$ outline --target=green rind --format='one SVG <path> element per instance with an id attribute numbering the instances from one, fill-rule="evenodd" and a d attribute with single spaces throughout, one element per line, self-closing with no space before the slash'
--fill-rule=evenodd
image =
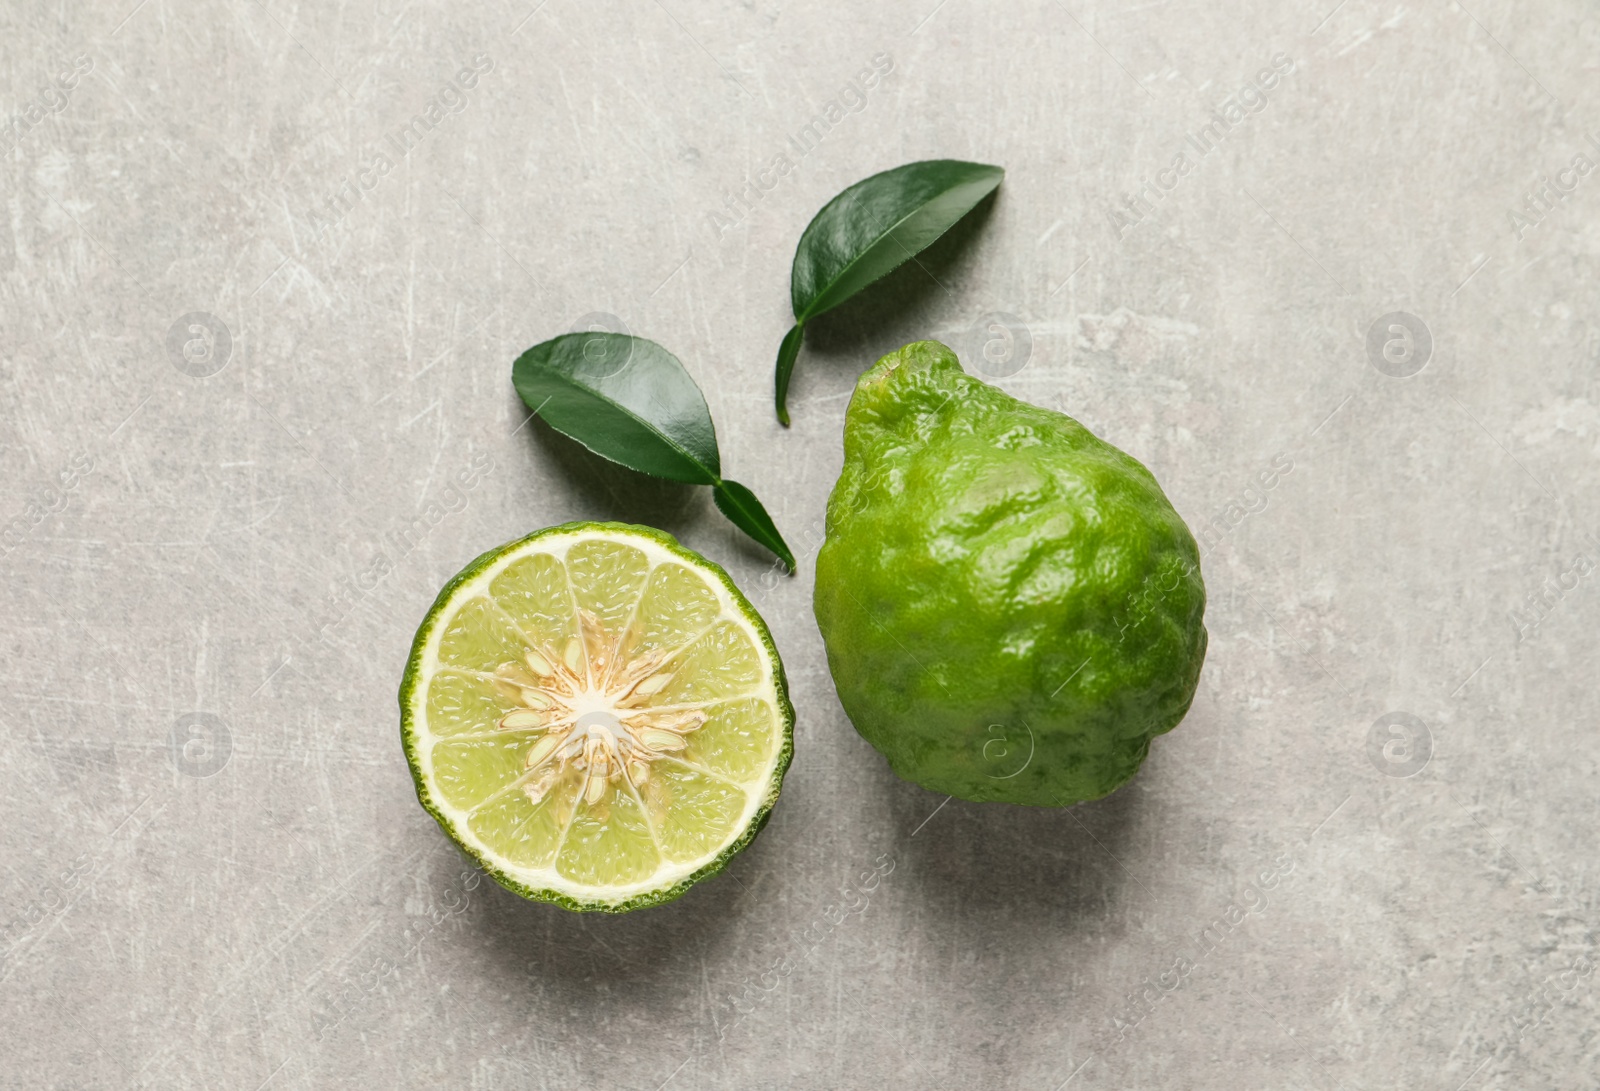
<path id="1" fill-rule="evenodd" d="M 828 502 L 825 540 L 817 555 L 814 606 L 839 700 L 858 732 L 884 755 L 897 775 L 939 792 L 974 801 L 1063 806 L 1102 797 L 1130 779 L 1145 759 L 1151 739 L 1177 725 L 1192 704 L 1207 645 L 1199 551 L 1192 535 L 1146 467 L 1062 414 L 1029 405 L 965 373 L 951 350 L 936 342 L 916 342 L 890 354 L 860 378 L 846 415 L 844 467 Z"/>
<path id="2" fill-rule="evenodd" d="M 414 637 L 399 691 L 402 743 L 421 805 L 438 822 L 444 833 L 502 887 L 524 898 L 579 912 L 621 913 L 674 901 L 700 882 L 716 875 L 764 828 L 781 791 L 782 781 L 792 760 L 794 716 L 783 665 L 764 620 L 722 567 L 682 545 L 671 535 L 653 528 L 625 523 L 577 521 L 548 527 L 479 555 L 443 586 Z M 460 838 L 440 810 L 420 772 L 411 700 L 418 683 L 426 644 L 455 591 L 505 554 L 543 537 L 600 530 L 647 539 L 720 580 L 755 628 L 774 665 L 774 685 L 783 727 L 783 744 L 764 800 L 739 837 L 714 859 L 669 887 L 636 895 L 621 902 L 583 901 L 554 891 L 530 887 L 513 878 Z"/>

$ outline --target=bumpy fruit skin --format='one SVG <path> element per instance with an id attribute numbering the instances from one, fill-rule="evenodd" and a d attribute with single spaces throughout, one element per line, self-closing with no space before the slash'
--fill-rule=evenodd
<path id="1" fill-rule="evenodd" d="M 1135 775 L 1154 737 L 1175 727 L 1191 705 L 1206 651 L 1205 595 L 1194 538 L 1146 467 L 1063 414 L 1029 405 L 964 373 L 952 350 L 923 340 L 887 355 L 860 378 L 845 419 L 845 465 L 828 503 L 825 540 L 817 561 L 814 607 L 840 700 L 857 729 L 903 778 L 963 799 L 1060 807 L 1104 796 Z"/>

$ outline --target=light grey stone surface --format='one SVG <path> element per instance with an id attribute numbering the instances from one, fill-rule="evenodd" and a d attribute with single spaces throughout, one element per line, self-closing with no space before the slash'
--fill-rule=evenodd
<path id="1" fill-rule="evenodd" d="M 1577 1089 L 1597 1086 L 1597 1038 L 1596 456 L 1600 451 L 1600 114 L 1594 109 L 1600 18 L 1589 3 L 891 1 L 882 5 L 524 0 L 478 6 L 122 1 L 6 10 L 1 149 L 0 633 L 3 637 L 0 1085 L 19 1088 L 788 1087 Z M 1013 394 L 1065 409 L 1149 464 L 1205 543 L 1211 650 L 1194 710 L 1122 792 L 1067 812 L 951 803 L 893 777 L 839 710 L 810 611 L 811 567 L 851 382 L 880 353 L 931 334 L 981 356 L 1026 343 L 1029 355 L 987 364 Z M 528 904 L 472 876 L 416 800 L 397 740 L 396 685 L 411 634 L 441 582 L 478 552 L 539 526 L 580 517 L 653 522 L 725 565 L 766 615 L 790 671 L 798 717 L 796 757 L 772 825 L 726 874 L 667 907 L 604 920 Z M 784 579 L 696 492 L 609 469 L 526 419 L 508 381 L 516 353 L 601 311 L 675 350 L 707 390 L 729 474 L 755 488 L 806 565 Z M 871 298 L 818 323 L 797 372 L 791 431 L 774 423 L 769 389 L 796 237 L 827 197 L 869 172 L 930 156 L 995 161 L 1009 172 L 996 202 Z M 804 156 L 788 142 L 877 55 L 893 69 Z M 1275 57 L 1283 72 L 1205 155 L 1188 139 Z M 452 111 L 404 155 L 388 141 L 435 97 Z M 793 166 L 741 214 L 724 201 L 787 151 Z M 1428 357 L 1387 344 L 1412 320 L 1432 338 Z M 478 57 L 475 87 L 444 91 Z"/>

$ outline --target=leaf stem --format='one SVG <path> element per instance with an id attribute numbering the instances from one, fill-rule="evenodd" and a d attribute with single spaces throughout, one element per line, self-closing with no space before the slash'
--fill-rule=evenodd
<path id="1" fill-rule="evenodd" d="M 771 518 L 752 491 L 740 483 L 726 479 L 719 479 L 713 487 L 715 504 L 727 518 L 753 539 L 773 552 L 783 561 L 790 575 L 795 574 L 797 567 L 793 553 L 784 541 Z"/>
<path id="2" fill-rule="evenodd" d="M 787 394 L 791 376 L 804 338 L 804 319 L 799 319 L 784 337 L 777 358 L 775 377 L 775 393 L 776 413 L 779 421 L 785 428 L 791 424 L 786 404 Z"/>

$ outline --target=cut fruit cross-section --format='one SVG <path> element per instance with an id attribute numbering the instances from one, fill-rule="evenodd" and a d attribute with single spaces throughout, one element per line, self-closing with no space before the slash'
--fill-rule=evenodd
<path id="1" fill-rule="evenodd" d="M 402 738 L 421 802 L 448 834 L 509 890 L 571 909 L 619 912 L 668 901 L 723 868 L 766 822 L 792 755 L 793 714 L 779 657 L 763 620 L 722 570 L 658 530 L 622 524 L 574 523 L 546 529 L 479 557 L 444 587 L 416 635 L 401 687 Z"/>

